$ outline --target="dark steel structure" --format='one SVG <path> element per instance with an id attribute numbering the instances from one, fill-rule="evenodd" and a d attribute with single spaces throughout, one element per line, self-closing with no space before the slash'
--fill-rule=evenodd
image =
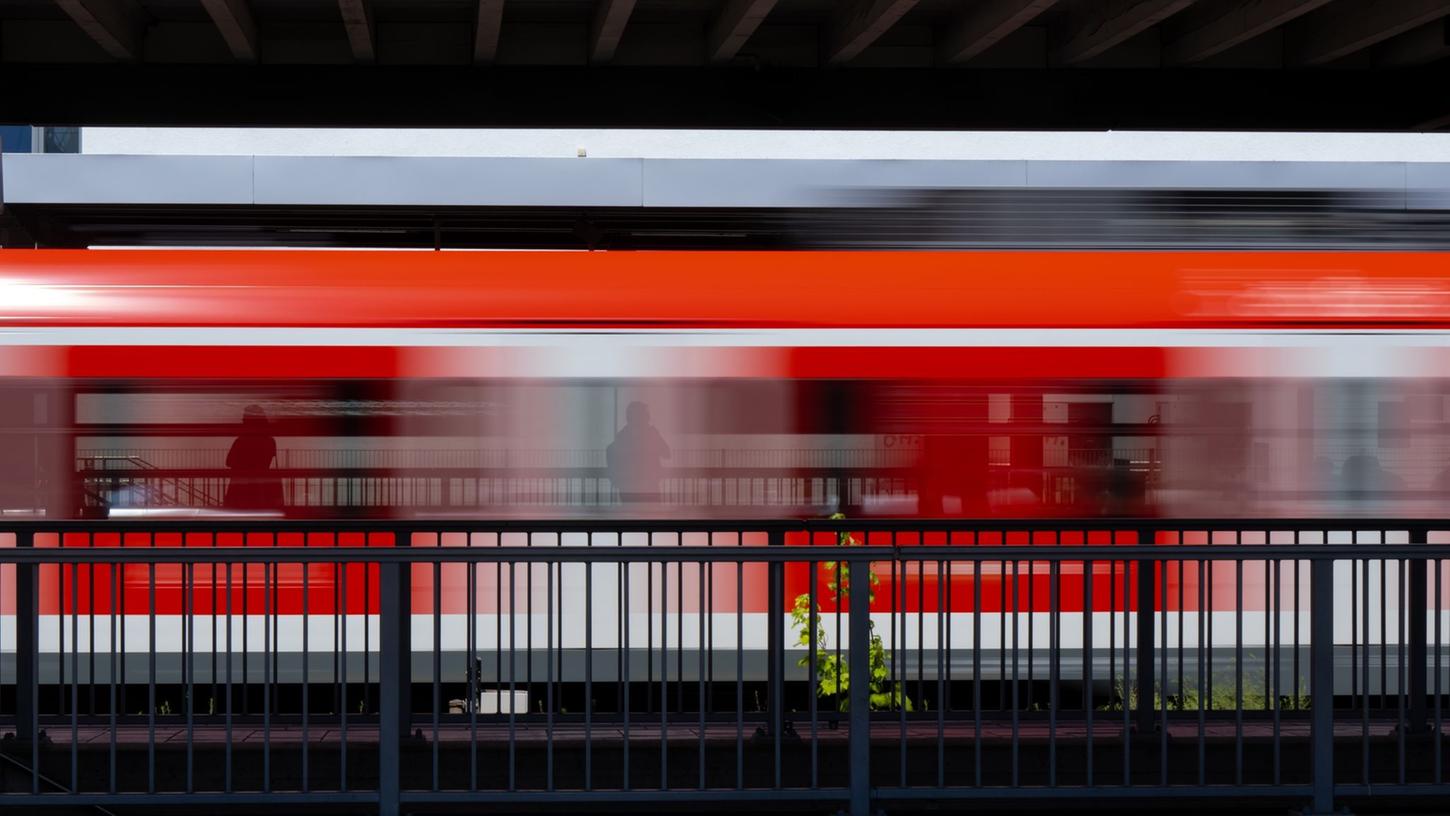
<path id="1" fill-rule="evenodd" d="M 0 120 L 19 123 L 591 126 L 1021 128 L 1229 128 L 1431 130 L 1446 127 L 1450 111 L 1432 89 L 1445 85 L 1449 4 L 1441 0 L 1274 0 L 1101 2 L 1094 0 L 578 0 L 544 3 L 521 0 L 227 0 L 8 0 L 0 5 L 0 61 L 6 73 Z"/>
<path id="2" fill-rule="evenodd" d="M 4 522 L 2 605 L 16 612 L 11 666 L 0 801 L 11 807 L 364 806 L 389 814 L 457 805 L 723 807 L 742 802 L 845 807 L 859 815 L 881 806 L 950 802 L 1283 801 L 1325 815 L 1344 802 L 1364 811 L 1446 795 L 1444 580 L 1448 523 L 1388 519 L 1220 521 L 1154 521 L 433 521 Z M 362 590 L 377 607 L 377 651 L 345 633 L 312 656 L 306 683 L 279 683 L 274 656 L 280 626 L 331 632 L 339 616 L 282 620 L 274 611 L 286 568 L 299 566 L 304 598 L 319 567 L 344 563 L 377 577 Z M 235 609 L 184 610 L 182 684 L 157 683 L 157 583 L 228 588 L 246 580 L 263 607 L 263 637 L 195 652 L 198 630 Z M 448 576 L 468 583 L 468 621 L 487 611 L 512 634 L 483 649 L 472 627 L 461 673 L 442 667 L 440 608 L 418 610 L 408 587 Z M 747 684 L 738 658 L 743 606 L 729 603 L 750 568 L 772 576 L 770 679 Z M 121 575 L 114 565 L 145 574 L 141 604 L 122 624 L 146 645 L 116 650 L 113 617 L 110 649 L 80 648 L 98 622 L 83 598 Z M 558 623 L 568 605 L 593 610 L 602 592 L 618 601 L 613 621 L 589 620 L 585 637 L 606 633 L 626 644 L 606 660 L 566 653 Z M 790 634 L 780 575 L 800 566 L 823 576 L 795 605 L 797 631 Z M 970 575 L 973 632 L 951 632 L 951 582 L 927 578 Z M 1061 614 L 1065 595 L 1109 595 L 1107 624 Z M 70 598 L 52 636 L 37 609 L 45 581 Z M 1080 626 L 1087 659 L 1066 670 L 1060 642 L 1067 627 Z M 1263 616 L 1247 612 L 1245 570 L 1263 570 Z M 363 535 L 368 546 L 286 546 L 342 534 Z M 1231 575 L 1234 604 L 1215 610 L 1213 582 Z M 850 589 L 874 568 L 892 597 Z M 1245 655 L 1244 630 L 1265 626 L 1263 654 Z M 566 659 L 584 661 L 584 681 L 561 681 Z M 100 535 L 117 533 L 140 546 L 96 547 Z M 37 668 L 43 655 L 65 671 L 47 683 Z M 352 580 L 326 588 L 345 609 Z M 679 625 L 692 602 L 713 613 Z M 982 590 L 985 575 L 999 575 L 999 599 Z M 646 546 L 619 546 L 626 533 L 646 536 Z M 214 546 L 242 533 L 253 547 Z M 798 662 L 808 677 L 794 681 L 785 668 Z M 987 650 L 996 623 L 1004 649 Z M 584 589 L 566 593 L 566 570 Z M 360 683 L 357 663 L 376 659 Z M 1007 670 L 988 680 L 987 660 Z M 1351 575 L 1338 595 L 1336 571 Z"/>

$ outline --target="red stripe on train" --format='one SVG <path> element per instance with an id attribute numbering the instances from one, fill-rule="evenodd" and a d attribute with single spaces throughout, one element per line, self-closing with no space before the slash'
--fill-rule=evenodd
<path id="1" fill-rule="evenodd" d="M 221 565 L 146 564 L 78 566 L 41 565 L 41 614 L 262 614 L 378 613 L 378 565 L 276 564 Z M 1056 607 L 1053 603 L 1053 570 L 1048 562 L 992 561 L 992 547 L 1005 543 L 1053 547 L 1112 543 L 1112 533 L 985 536 L 953 533 L 950 544 L 977 544 L 982 560 L 955 562 L 943 573 L 931 556 L 932 545 L 948 543 L 947 536 L 898 534 L 897 544 L 920 551 L 921 559 L 876 564 L 873 611 L 972 612 L 980 580 L 981 611 L 1083 612 L 1085 597 L 1081 563 L 1064 563 L 1058 568 Z M 743 583 L 744 612 L 768 612 L 767 575 L 765 565 L 751 562 L 742 568 L 720 563 L 707 573 L 706 598 L 701 598 L 698 566 L 631 566 L 632 611 L 698 611 L 706 607 L 717 613 L 735 613 L 737 585 Z M 36 547 L 176 547 L 394 546 L 390 533 L 311 534 L 99 533 L 92 539 L 84 534 L 37 534 Z M 511 596 L 514 614 L 546 611 L 551 578 L 544 564 L 486 565 L 475 567 L 475 613 L 508 613 Z M 787 538 L 804 560 L 787 565 L 784 609 L 809 592 L 813 558 L 818 602 L 823 611 L 835 611 L 834 570 L 823 563 L 840 555 L 831 534 L 822 534 L 808 551 L 804 534 Z M 1136 584 L 1125 562 L 1096 562 L 1093 569 L 1093 611 L 1133 609 Z M 1168 610 L 1196 610 L 1199 576 L 1196 565 L 1172 565 L 1155 576 L 1159 592 L 1167 581 Z M 438 569 L 442 579 L 441 613 L 467 614 L 467 566 L 446 563 Z M 434 612 L 434 566 L 420 563 L 412 568 L 412 613 Z M 1244 610 L 1267 609 L 1263 565 L 1244 563 Z M 1234 597 L 1231 563 L 1215 565 L 1214 608 L 1231 610 Z M 578 609 L 583 595 L 562 590 L 558 568 L 554 569 L 552 593 L 565 610 Z M 0 593 L 0 613 L 15 614 L 13 591 Z M 14 587 L 14 565 L 0 566 L 0 586 Z M 438 546 L 439 537 L 419 534 L 411 544 L 416 547 Z M 464 546 L 463 535 L 444 535 L 443 546 Z M 764 545 L 764 535 L 743 541 L 746 550 Z M 573 581 L 582 581 L 582 566 L 570 566 Z M 1293 587 L 1293 576 L 1281 576 L 1282 587 Z M 1133 536 L 1119 533 L 1117 543 L 1131 543 Z M 658 546 L 660 557 L 668 559 L 669 546 Z M 14 546 L 13 536 L 0 544 Z M 498 537 L 483 539 L 496 546 Z M 887 543 L 874 535 L 871 543 Z"/>

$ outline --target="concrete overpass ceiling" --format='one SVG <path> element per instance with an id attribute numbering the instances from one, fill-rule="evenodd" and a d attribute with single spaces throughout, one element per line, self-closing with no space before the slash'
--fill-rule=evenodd
<path id="1" fill-rule="evenodd" d="M 664 61 L 681 67 L 705 64 L 711 28 L 734 16 L 752 20 L 735 55 L 757 66 L 840 63 L 908 67 L 968 64 L 1030 68 L 1046 65 L 1153 68 L 1168 65 L 1193 65 L 1230 53 L 1237 59 L 1213 62 L 1266 69 L 1353 61 L 1356 55 L 1374 65 L 1438 60 L 1449 0 L 962 0 L 471 0 L 0 0 L 0 20 L 8 42 L 26 36 L 34 46 L 0 50 L 0 62 L 67 62 L 69 49 L 46 54 L 46 41 L 65 43 L 74 38 L 53 25 L 68 20 L 93 40 L 110 30 L 134 29 L 140 63 L 227 60 L 226 42 L 213 37 L 202 46 L 181 47 L 176 29 L 213 26 L 212 6 L 229 6 L 256 22 L 264 64 L 314 63 L 308 44 L 326 54 L 342 32 L 292 30 L 299 23 L 344 25 L 345 9 L 364 9 L 384 41 L 394 29 L 414 29 L 413 37 L 433 38 L 442 48 L 377 54 L 382 64 L 453 64 L 463 62 L 449 45 L 460 33 L 469 35 L 481 8 L 501 10 L 501 42 L 524 45 L 551 38 L 586 49 L 579 27 L 590 27 L 606 9 L 613 14 L 612 27 L 642 55 L 656 50 L 675 55 Z M 503 46 L 499 65 L 539 63 Z M 1360 53 L 1397 40 L 1399 45 L 1369 59 Z M 290 48 L 267 49 L 272 39 L 295 41 Z M 573 64 L 558 46 L 554 64 Z M 682 38 L 699 47 L 688 54 L 677 45 Z"/>
<path id="2" fill-rule="evenodd" d="M 1158 98 L 1158 90 L 1175 87 L 1176 72 L 1221 72 L 1193 92 L 1222 108 L 1213 97 L 1270 93 L 1306 99 L 1304 116 L 1263 127 L 1332 127 L 1336 116 L 1311 109 L 1340 95 L 1331 87 L 1343 78 L 1371 109 L 1337 117 L 1343 128 L 1404 129 L 1450 114 L 1442 101 L 1412 100 L 1402 87 L 1388 99 L 1374 99 L 1375 82 L 1431 88 L 1450 68 L 1450 0 L 0 0 L 0 63 L 21 91 L 48 81 L 38 66 L 125 64 L 147 78 L 135 90 L 172 72 L 184 104 L 208 82 L 188 75 L 189 66 L 258 66 L 281 78 L 285 68 L 332 65 L 399 70 L 354 77 L 295 76 L 294 82 L 324 84 L 334 96 L 317 110 L 318 123 L 360 124 L 389 97 L 364 98 L 373 79 L 402 77 L 405 69 L 439 69 L 425 79 L 441 97 L 510 91 L 491 87 L 501 79 L 529 98 L 565 85 L 604 83 L 620 94 L 714 93 L 714 124 L 761 127 L 790 117 L 771 111 L 741 114 L 772 87 L 786 94 L 856 98 L 858 125 L 949 127 L 929 100 L 995 95 L 1002 110 L 983 111 L 980 98 L 971 117 L 978 127 L 1070 126 L 1075 115 L 1059 112 L 1053 122 L 1035 122 L 1012 109 L 1076 100 L 1088 109 L 1104 109 L 1098 94 L 1127 98 L 1142 90 L 1136 122 L 1116 116 L 1082 117 L 1081 126 L 1211 127 L 1232 122 L 1194 122 L 1183 100 Z M 80 100 L 31 105 L 7 86 L 0 121 L 54 118 L 97 123 L 116 120 Z M 500 113 L 440 112 L 415 123 L 480 124 L 480 114 L 499 124 L 546 124 L 541 118 Z M 476 74 L 481 69 L 584 69 L 535 83 Z M 234 124 L 296 123 L 296 116 L 253 114 L 254 101 L 238 108 Z M 896 74 L 897 84 L 922 100 L 905 104 L 879 72 L 901 69 L 925 72 L 924 80 Z M 655 124 L 709 125 L 708 117 L 681 111 L 654 114 Z M 105 77 L 84 72 L 63 78 L 70 85 L 97 77 L 98 96 L 124 92 L 124 78 L 105 88 Z M 192 117 L 183 103 L 170 121 L 221 123 L 200 109 L 218 101 L 199 100 Z M 840 127 L 852 124 L 811 113 L 779 124 Z M 228 94 L 258 79 L 258 72 L 225 77 L 214 92 Z M 1322 68 L 1339 69 L 1343 77 L 1282 80 Z M 887 94 L 894 113 L 876 111 L 866 91 Z M 682 69 L 737 68 L 736 74 L 705 73 L 686 81 Z M 601 76 L 617 69 L 652 69 L 631 77 Z M 597 115 L 582 107 L 573 121 L 588 126 Z M 857 78 L 875 72 L 859 94 L 851 94 Z M 332 115 L 326 108 L 335 104 L 360 110 Z M 142 104 L 135 121 L 168 120 L 148 115 Z M 409 123 L 405 111 L 380 124 Z"/>

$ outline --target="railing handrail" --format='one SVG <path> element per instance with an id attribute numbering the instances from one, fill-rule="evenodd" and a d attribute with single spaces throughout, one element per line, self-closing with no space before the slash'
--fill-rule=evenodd
<path id="1" fill-rule="evenodd" d="M 1399 532 L 1450 531 L 1450 519 L 1378 517 L 1307 518 L 1136 518 L 1132 517 L 1048 518 L 920 518 L 886 517 L 844 519 L 727 517 L 699 519 L 601 517 L 559 518 L 319 519 L 255 518 L 217 516 L 199 519 L 21 519 L 0 521 L 0 532 L 216 532 L 297 533 L 305 532 L 448 533 L 534 532 L 539 533 L 588 532 L 598 533 L 693 532 L 917 532 L 1000 533 L 1107 532 L 1200 533 L 1245 532 L 1260 533 L 1283 532 Z"/>
<path id="2" fill-rule="evenodd" d="M 303 547 L 287 546 L 43 547 L 0 550 L 0 560 L 9 563 L 321 563 L 506 563 L 510 562 L 631 563 L 800 563 L 823 560 L 864 561 L 977 561 L 981 562 L 1186 561 L 1344 560 L 1370 556 L 1375 559 L 1450 559 L 1450 544 L 1346 544 L 1286 545 L 1188 545 L 944 546 L 836 545 L 779 547 L 765 546 L 553 546 Z"/>

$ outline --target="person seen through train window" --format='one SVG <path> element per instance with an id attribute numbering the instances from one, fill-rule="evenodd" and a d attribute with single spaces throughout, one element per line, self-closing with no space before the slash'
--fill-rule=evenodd
<path id="1" fill-rule="evenodd" d="M 1341 480 L 1343 489 L 1350 497 L 1359 499 L 1370 498 L 1386 499 L 1393 498 L 1393 494 L 1403 490 L 1405 486 L 1404 480 L 1392 472 L 1384 468 L 1378 457 L 1370 454 L 1356 454 L 1347 458 L 1341 469 Z"/>
<path id="2" fill-rule="evenodd" d="M 231 474 L 224 500 L 226 508 L 248 510 L 281 510 L 283 503 L 281 482 L 272 472 L 272 465 L 276 455 L 276 443 L 269 430 L 267 417 L 261 406 L 251 405 L 244 409 L 240 433 L 227 452 L 226 465 Z"/>
<path id="3" fill-rule="evenodd" d="M 658 430 L 651 422 L 648 408 L 645 403 L 636 401 L 629 404 L 626 410 L 626 423 L 606 450 L 606 462 L 611 482 L 623 501 L 628 503 L 658 501 L 660 497 L 660 483 L 664 473 L 664 461 L 671 457 L 670 449 Z"/>

